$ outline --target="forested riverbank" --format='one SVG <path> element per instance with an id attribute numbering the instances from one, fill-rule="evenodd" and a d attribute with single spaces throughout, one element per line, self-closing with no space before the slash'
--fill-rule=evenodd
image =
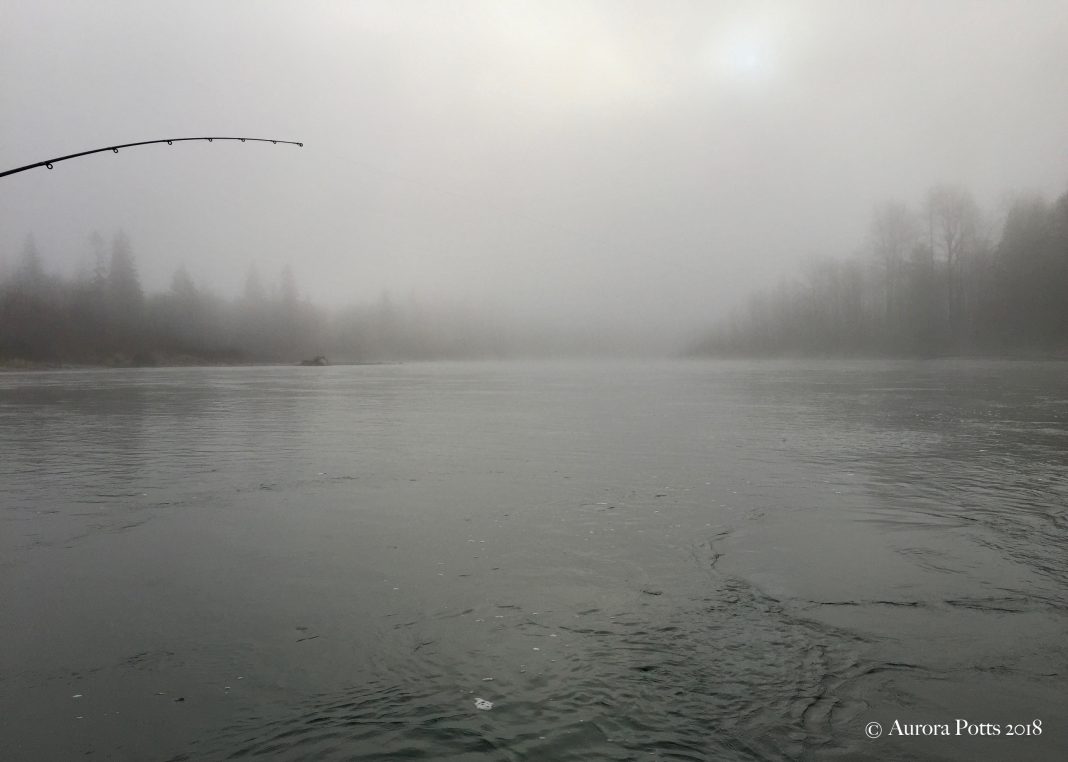
<path id="1" fill-rule="evenodd" d="M 501 326 L 461 304 L 422 304 L 413 299 L 395 300 L 386 292 L 375 302 L 331 310 L 316 304 L 299 290 L 293 270 L 286 265 L 274 279 L 263 278 L 255 266 L 249 270 L 242 295 L 230 299 L 197 282 L 183 266 L 176 269 L 168 289 L 150 293 L 142 286 L 132 244 L 120 231 L 107 241 L 94 233 L 85 265 L 69 277 L 54 272 L 30 235 L 12 266 L 0 271 L 0 368 L 14 369 L 77 366 L 213 365 L 291 363 L 321 355 L 343 362 L 499 357 L 507 350 Z"/>
<path id="2" fill-rule="evenodd" d="M 1053 202 L 1035 195 L 1017 197 L 1002 215 L 983 210 L 968 191 L 958 186 L 932 187 L 921 204 L 884 203 L 873 214 L 868 238 L 856 255 L 845 259 L 825 258 L 812 261 L 803 272 L 753 296 L 745 306 L 691 348 L 697 355 L 794 356 L 800 355 L 1068 357 L 1068 192 Z"/>
<path id="3" fill-rule="evenodd" d="M 799 274 L 753 296 L 746 304 L 689 348 L 695 356 L 960 356 L 1041 359 L 1068 357 L 1068 192 L 1054 201 L 1033 195 L 1016 197 L 1000 214 L 982 209 L 968 190 L 938 185 L 916 206 L 888 202 L 874 211 L 867 239 L 852 257 L 813 259 Z M 398 301 L 385 293 L 376 301 L 333 310 L 313 303 L 299 288 L 293 270 L 287 265 L 273 278 L 264 278 L 254 266 L 248 271 L 243 292 L 233 299 L 220 295 L 179 267 L 166 290 L 149 293 L 142 286 L 131 241 L 119 231 L 108 242 L 94 233 L 84 265 L 73 276 L 54 273 L 30 236 L 12 265 L 0 269 L 0 369 L 83 366 L 206 365 L 293 363 L 322 354 L 338 362 L 498 358 L 563 351 L 611 352 L 610 337 L 588 332 L 582 345 L 565 343 L 551 332 L 521 327 L 462 302 L 425 304 L 413 298 Z"/>

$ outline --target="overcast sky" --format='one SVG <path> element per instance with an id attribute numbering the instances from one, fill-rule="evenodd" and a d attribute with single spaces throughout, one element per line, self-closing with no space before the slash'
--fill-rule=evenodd
<path id="1" fill-rule="evenodd" d="M 1 0 L 0 19 L 0 170 L 116 142 L 214 134 L 301 140 L 306 147 L 229 143 L 153 146 L 76 160 L 0 179 L 0 257 L 13 262 L 30 232 L 47 258 L 68 270 L 89 258 L 88 234 L 127 231 L 148 288 L 164 287 L 179 264 L 222 293 L 236 293 L 253 261 L 267 277 L 291 262 L 302 290 L 321 303 L 374 299 L 386 288 L 399 298 L 454 299 L 558 319 L 675 329 L 714 318 L 754 287 L 773 281 L 813 254 L 847 255 L 861 245 L 873 205 L 885 198 L 916 202 L 933 182 L 961 183 L 992 209 L 1010 191 L 1038 191 L 1052 197 L 1068 190 L 1068 6 L 1066 0 L 869 2 L 404 2 L 70 2 Z"/>

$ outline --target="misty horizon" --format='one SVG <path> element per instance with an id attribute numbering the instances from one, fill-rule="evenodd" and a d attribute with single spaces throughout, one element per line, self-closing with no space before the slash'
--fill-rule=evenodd
<path id="1" fill-rule="evenodd" d="M 55 271 L 53 261 L 73 258 L 42 256 L 33 234 L 27 236 L 14 266 L 0 256 L 0 360 L 162 363 L 202 360 L 239 362 L 294 361 L 303 355 L 328 354 L 345 362 L 540 357 L 558 355 L 676 357 L 684 355 L 905 355 L 1062 353 L 1067 349 L 1062 332 L 1063 253 L 1068 245 L 1068 191 L 1052 201 L 1034 193 L 1006 197 L 1006 210 L 983 210 L 967 188 L 938 184 L 916 205 L 887 200 L 871 211 L 866 236 L 845 256 L 813 256 L 734 302 L 729 316 L 676 323 L 639 314 L 640 323 L 596 310 L 561 317 L 536 310 L 523 314 L 498 299 L 466 300 L 455 295 L 381 292 L 373 299 L 351 298 L 335 305 L 317 303 L 303 287 L 297 270 L 287 262 L 276 274 L 262 273 L 255 260 L 247 269 L 242 292 L 227 294 L 181 263 L 174 270 L 168 288 L 144 287 L 136 251 L 124 231 L 115 232 L 109 248 L 98 230 L 87 236 L 87 250 L 69 273 Z M 139 297 L 116 307 L 106 285 L 116 268 L 116 255 Z M 117 321 L 140 327 L 118 342 L 86 336 L 81 350 L 70 340 L 95 322 L 98 336 L 107 335 Z M 274 305 L 273 342 L 253 336 L 267 329 L 245 326 L 268 305 Z"/>
<path id="2" fill-rule="evenodd" d="M 816 2 L 657 7 L 592 3 L 320 4 L 149 9 L 134 5 L 32 4 L 8 12 L 2 57 L 8 118 L 0 128 L 0 165 L 12 166 L 100 145 L 186 134 L 235 134 L 303 141 L 303 149 L 258 144 L 157 146 L 93 156 L 7 178 L 0 185 L 0 250 L 11 266 L 29 232 L 60 271 L 70 273 L 84 260 L 88 232 L 124 229 L 139 248 L 139 267 L 147 290 L 164 289 L 179 265 L 220 295 L 238 294 L 250 264 L 272 273 L 291 264 L 310 298 L 332 308 L 391 295 L 483 305 L 489 312 L 558 329 L 582 324 L 662 342 L 716 324 L 756 292 L 818 257 L 852 256 L 862 249 L 872 210 L 887 199 L 911 203 L 939 182 L 966 186 L 996 222 L 1018 192 L 1057 197 L 1068 183 L 1068 151 L 1062 137 L 1068 106 L 1058 74 L 1068 67 L 1068 14 L 1063 3 L 901 3 L 865 6 Z"/>

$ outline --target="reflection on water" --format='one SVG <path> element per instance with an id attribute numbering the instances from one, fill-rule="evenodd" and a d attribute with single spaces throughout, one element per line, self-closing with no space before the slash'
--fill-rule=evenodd
<path id="1" fill-rule="evenodd" d="M 141 758 L 704 759 L 1063 757 L 1068 607 L 1068 391 L 1063 363 L 756 363 L 456 365 L 89 371 L 0 375 L 0 610 L 5 611 L 0 664 L 0 734 L 4 759 Z M 998 723 L 1044 721 L 1043 736 L 1017 739 L 864 737 L 866 722 L 952 722 L 957 718 Z"/>

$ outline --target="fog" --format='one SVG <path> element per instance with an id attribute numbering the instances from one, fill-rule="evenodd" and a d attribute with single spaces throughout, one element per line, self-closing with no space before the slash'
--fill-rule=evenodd
<path id="1" fill-rule="evenodd" d="M 272 279 L 289 265 L 302 298 L 336 309 L 383 300 L 454 307 L 529 331 L 561 331 L 582 346 L 659 348 L 670 352 L 735 310 L 747 297 L 819 256 L 850 257 L 867 245 L 873 210 L 888 199 L 917 204 L 940 182 L 968 189 L 996 231 L 1014 193 L 1056 197 L 1068 189 L 1068 87 L 1068 3 L 1026 2 L 583 3 L 579 2 L 8 3 L 0 27 L 0 170 L 91 148 L 137 140 L 200 135 L 233 135 L 303 141 L 304 147 L 225 143 L 149 146 L 74 160 L 0 179 L 0 274 L 15 269 L 30 234 L 47 267 L 69 278 L 93 265 L 92 232 L 126 234 L 147 292 L 167 290 L 177 267 L 185 267 L 199 289 L 229 298 L 241 295 L 251 265 Z"/>

